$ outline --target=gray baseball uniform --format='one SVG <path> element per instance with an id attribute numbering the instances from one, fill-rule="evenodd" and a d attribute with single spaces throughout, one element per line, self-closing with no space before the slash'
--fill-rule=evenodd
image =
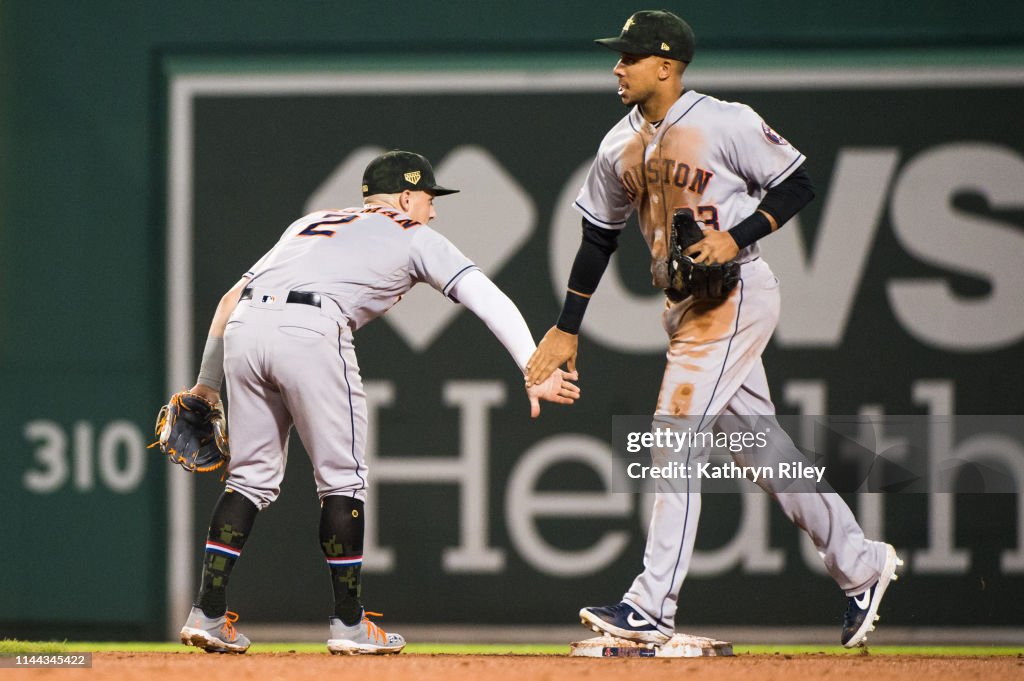
<path id="1" fill-rule="evenodd" d="M 751 108 L 688 90 L 672 105 L 660 126 L 652 126 L 636 107 L 606 135 L 575 205 L 593 225 L 620 230 L 635 210 L 651 253 L 653 285 L 667 287 L 666 260 L 671 216 L 676 208 L 689 207 L 706 229 L 728 230 L 756 209 L 764 191 L 785 180 L 806 158 L 764 123 Z M 669 340 L 666 367 L 657 403 L 656 420 L 690 419 L 698 428 L 743 429 L 747 419 L 718 420 L 720 415 L 766 417 L 775 414 L 761 357 L 779 319 L 779 283 L 754 243 L 736 257 L 742 263 L 740 284 L 725 301 L 688 299 L 668 305 L 662 320 Z M 689 479 L 677 485 L 659 484 L 645 550 L 644 569 L 622 599 L 648 617 L 666 635 L 673 631 L 679 592 L 691 561 L 700 510 L 700 490 Z M 859 593 L 877 581 L 886 561 L 886 545 L 867 540 L 849 508 L 838 495 L 788 491 L 780 493 L 771 486 L 779 480 L 767 480 L 761 485 L 776 498 L 786 515 L 808 533 L 823 556 L 828 572 L 848 595 Z M 770 449 L 734 455 L 740 465 L 765 465 L 800 457 L 787 435 L 778 427 Z M 708 461 L 709 451 L 686 452 L 688 466 Z M 656 460 L 667 453 L 651 450 Z"/>
<path id="2" fill-rule="evenodd" d="M 231 316 L 225 332 L 225 372 L 230 402 L 229 421 L 232 455 L 227 484 L 263 509 L 277 498 L 285 469 L 289 430 L 293 423 L 312 460 L 319 497 L 342 494 L 364 500 L 367 486 L 364 456 L 367 410 L 352 333 L 389 309 L 416 283 L 425 282 L 449 297 L 460 280 L 477 267 L 441 234 L 386 205 L 313 212 L 290 225 L 276 245 L 250 269 L 250 290 Z M 319 306 L 288 301 L 289 291 L 319 293 Z"/>
<path id="3" fill-rule="evenodd" d="M 211 517 L 199 592 L 180 634 L 182 643 L 217 652 L 245 653 L 251 642 L 233 626 L 239 617 L 227 609 L 227 583 L 260 511 L 276 500 L 285 471 L 290 429 L 294 424 L 311 458 L 321 507 L 319 527 L 320 545 L 330 572 L 334 601 L 327 647 L 332 654 L 396 654 L 406 646 L 404 638 L 375 624 L 363 606 L 361 575 L 365 529 L 367 404 L 353 342 L 353 332 L 391 308 L 414 285 L 423 281 L 475 313 L 507 349 L 522 371 L 535 348 L 529 329 L 514 303 L 448 240 L 424 224 L 436 216 L 433 199 L 459 191 L 437 185 L 430 162 L 420 154 L 396 149 L 374 158 L 363 172 L 362 194 L 368 203 L 362 207 L 314 212 L 290 224 L 276 245 L 222 298 L 212 323 L 195 392 L 216 401 L 224 375 L 228 388 L 231 450 L 227 482 Z M 543 384 L 526 388 L 533 418 L 540 414 L 539 400 L 571 404 L 580 391 L 560 372 Z"/>

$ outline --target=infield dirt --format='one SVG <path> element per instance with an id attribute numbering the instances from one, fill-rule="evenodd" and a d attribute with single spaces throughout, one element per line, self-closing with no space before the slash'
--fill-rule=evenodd
<path id="1" fill-rule="evenodd" d="M 636 659 L 571 658 L 567 656 L 439 655 L 407 654 L 376 657 L 348 657 L 301 653 L 272 653 L 234 656 L 197 653 L 94 653 L 92 669 L 0 669 L 0 679 L 55 679 L 86 678 L 90 681 L 191 681 L 223 678 L 274 681 L 326 678 L 343 673 L 347 678 L 380 681 L 556 681 L 570 678 L 591 681 L 620 681 L 624 678 L 640 678 L 652 681 L 698 678 L 702 681 L 791 681 L 801 679 L 870 679 L 874 681 L 907 681 L 923 679 L 999 681 L 1024 678 L 1024 656 L 974 657 L 935 657 L 874 655 L 740 655 L 728 658 Z"/>

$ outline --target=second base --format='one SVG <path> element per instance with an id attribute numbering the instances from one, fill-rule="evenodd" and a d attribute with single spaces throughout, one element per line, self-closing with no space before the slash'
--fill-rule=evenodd
<path id="1" fill-rule="evenodd" d="M 714 639 L 683 634 L 675 634 L 666 644 L 655 648 L 649 648 L 645 645 L 605 635 L 576 642 L 570 644 L 570 656 L 593 657 L 644 657 L 667 658 L 721 656 L 730 656 L 734 655 L 731 643 Z"/>

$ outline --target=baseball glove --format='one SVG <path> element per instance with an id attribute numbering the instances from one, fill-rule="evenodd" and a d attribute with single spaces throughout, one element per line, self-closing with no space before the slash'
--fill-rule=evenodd
<path id="1" fill-rule="evenodd" d="M 193 393 L 183 391 L 173 395 L 169 403 L 161 408 L 157 417 L 155 431 L 158 441 L 149 446 L 159 446 L 160 451 L 173 463 L 181 466 L 188 472 L 206 472 L 218 469 L 230 460 L 226 426 L 222 408 Z"/>
<path id="2" fill-rule="evenodd" d="M 678 302 L 690 296 L 700 299 L 724 299 L 738 285 L 740 266 L 737 262 L 718 264 L 695 263 L 692 258 L 683 254 L 686 249 L 703 239 L 703 232 L 696 223 L 692 211 L 687 208 L 681 208 L 676 210 L 673 216 L 669 247 L 668 267 L 669 273 L 669 287 L 665 291 L 667 296 L 674 302 Z"/>

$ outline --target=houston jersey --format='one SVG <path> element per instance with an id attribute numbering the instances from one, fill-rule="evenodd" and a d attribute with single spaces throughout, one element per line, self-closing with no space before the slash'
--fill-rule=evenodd
<path id="1" fill-rule="evenodd" d="M 749 106 L 724 101 L 693 91 L 686 91 L 673 105 L 657 128 L 646 121 L 637 106 L 614 126 L 605 137 L 574 205 L 589 221 L 601 227 L 621 230 L 632 213 L 637 210 L 640 228 L 651 252 L 653 284 L 661 289 L 667 286 L 666 262 L 669 230 L 675 208 L 690 207 L 700 226 L 727 231 L 755 211 L 766 190 L 782 181 L 805 160 L 805 156 L 776 133 Z M 739 253 L 736 260 L 745 263 L 759 254 L 756 242 Z"/>
<path id="2" fill-rule="evenodd" d="M 388 310 L 416 283 L 426 282 L 448 297 L 456 283 L 476 266 L 444 236 L 395 209 L 377 205 L 339 210 L 317 211 L 297 220 L 288 227 L 277 244 L 258 261 L 246 275 L 252 278 L 251 286 L 269 289 L 316 292 L 329 297 L 337 303 L 354 331 Z"/>

